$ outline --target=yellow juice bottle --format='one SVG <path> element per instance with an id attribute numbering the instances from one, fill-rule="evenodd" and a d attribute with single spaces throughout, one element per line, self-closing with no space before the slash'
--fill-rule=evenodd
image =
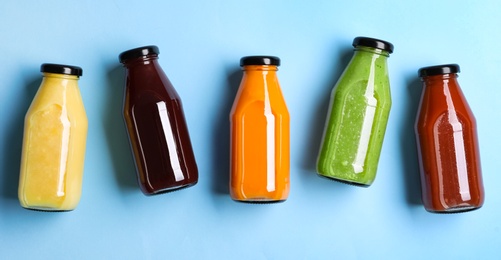
<path id="1" fill-rule="evenodd" d="M 244 202 L 279 202 L 287 199 L 289 192 L 289 113 L 281 91 L 276 73 L 280 64 L 279 58 L 271 56 L 249 56 L 242 58 L 240 64 L 243 68 L 244 74 L 230 114 L 231 128 L 231 153 L 230 194 L 233 200 Z"/>
<path id="2" fill-rule="evenodd" d="M 81 194 L 84 160 L 88 122 L 83 103 L 78 86 L 78 81 L 83 72 L 80 67 L 55 64 L 42 64 L 41 69 L 43 80 L 37 93 L 26 115 L 25 121 L 18 198 L 23 208 L 47 211 L 64 211 L 73 210 L 79 202 Z"/>

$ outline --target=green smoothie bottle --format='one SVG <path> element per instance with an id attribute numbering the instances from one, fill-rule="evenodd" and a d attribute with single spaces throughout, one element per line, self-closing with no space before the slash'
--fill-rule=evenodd
<path id="1" fill-rule="evenodd" d="M 354 55 L 334 88 L 332 92 L 328 115 L 317 165 L 319 175 L 350 184 L 365 187 L 370 186 L 374 181 L 390 110 L 391 106 L 391 97 L 387 65 L 387 59 L 393 51 L 393 45 L 387 41 L 364 37 L 356 37 L 353 42 L 354 50 Z"/>

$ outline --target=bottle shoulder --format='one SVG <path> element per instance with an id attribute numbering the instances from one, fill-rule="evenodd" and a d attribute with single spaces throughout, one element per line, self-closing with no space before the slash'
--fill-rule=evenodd
<path id="1" fill-rule="evenodd" d="M 424 95 L 419 109 L 415 127 L 420 131 L 431 131 L 438 124 L 444 124 L 453 125 L 459 122 L 466 127 L 476 127 L 476 119 L 468 105 L 464 100 L 455 100 L 455 101 L 441 97 L 437 97 L 432 95 Z"/>
<path id="2" fill-rule="evenodd" d="M 436 86 L 424 86 L 423 93 L 421 99 L 419 112 L 421 116 L 427 115 L 427 117 L 432 119 L 437 117 L 440 114 L 446 113 L 452 111 L 461 114 L 465 117 L 474 120 L 474 116 L 470 108 L 468 103 L 461 90 L 458 85 L 450 85 L 442 86 L 438 85 Z"/>
<path id="3" fill-rule="evenodd" d="M 382 56 L 377 56 L 361 53 L 363 54 L 355 54 L 350 62 L 346 67 L 339 79 L 334 87 L 334 91 L 342 95 L 348 92 L 352 92 L 354 88 L 364 88 L 374 93 L 382 98 L 390 98 L 390 84 L 386 60 L 386 57 Z"/>
<path id="4" fill-rule="evenodd" d="M 389 86 L 389 82 L 379 83 L 379 85 L 366 79 L 348 79 L 343 82 L 341 79 L 332 90 L 332 98 L 334 101 L 334 105 L 350 105 L 357 103 L 390 109 L 392 102 L 391 94 Z"/>
<path id="5" fill-rule="evenodd" d="M 57 104 L 65 108 L 75 109 L 81 107 L 83 108 L 83 100 L 77 83 L 75 82 L 68 84 L 61 83 L 55 84 L 49 84 L 45 81 L 43 81 L 36 93 L 33 99 L 31 104 L 30 109 L 36 109 L 48 105 L 53 104 Z"/>

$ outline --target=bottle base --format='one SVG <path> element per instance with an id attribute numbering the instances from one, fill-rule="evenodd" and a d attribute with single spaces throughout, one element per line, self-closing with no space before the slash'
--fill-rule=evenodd
<path id="1" fill-rule="evenodd" d="M 437 210 L 426 209 L 428 212 L 438 214 L 450 214 L 463 213 L 473 211 L 481 208 L 482 207 L 466 206 L 459 206 L 461 207 L 456 207 L 444 210 L 437 211 Z"/>
<path id="2" fill-rule="evenodd" d="M 234 201 L 242 203 L 251 204 L 273 204 L 282 203 L 286 201 L 286 199 L 280 200 L 264 199 L 247 199 L 243 200 L 235 199 L 232 198 Z"/>
<path id="3" fill-rule="evenodd" d="M 44 212 L 51 212 L 55 213 L 60 212 L 69 212 L 75 210 L 73 209 L 64 210 L 60 209 L 43 208 L 32 208 L 21 206 L 25 209 L 33 211 Z"/>
<path id="4" fill-rule="evenodd" d="M 334 181 L 341 183 L 359 187 L 367 188 L 371 185 L 369 184 L 363 184 L 355 182 L 345 180 L 332 177 L 320 174 L 317 174 L 319 177 Z"/>
<path id="5" fill-rule="evenodd" d="M 192 182 L 194 183 L 190 183 L 174 187 L 151 192 L 143 192 L 145 195 L 150 196 L 158 195 L 168 193 L 185 189 L 193 186 L 197 184 L 197 182 Z"/>

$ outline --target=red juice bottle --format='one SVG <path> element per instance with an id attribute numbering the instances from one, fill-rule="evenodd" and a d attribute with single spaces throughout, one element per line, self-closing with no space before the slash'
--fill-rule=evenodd
<path id="1" fill-rule="evenodd" d="M 419 75 L 422 79 L 424 87 L 415 127 L 420 167 L 423 204 L 427 211 L 438 213 L 464 212 L 480 208 L 484 201 L 484 191 L 483 187 L 475 118 L 461 90 L 457 80 L 457 73 L 461 70 L 457 64 L 449 64 L 420 68 Z"/>

